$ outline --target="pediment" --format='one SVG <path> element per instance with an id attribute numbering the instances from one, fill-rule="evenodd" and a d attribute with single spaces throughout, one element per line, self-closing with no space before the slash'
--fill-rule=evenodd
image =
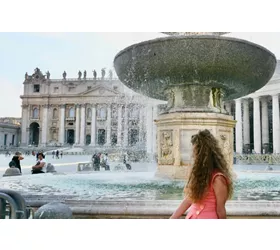
<path id="1" fill-rule="evenodd" d="M 93 88 L 81 93 L 80 95 L 85 96 L 118 96 L 122 94 L 118 91 L 105 86 L 95 86 L 97 87 L 93 87 Z"/>

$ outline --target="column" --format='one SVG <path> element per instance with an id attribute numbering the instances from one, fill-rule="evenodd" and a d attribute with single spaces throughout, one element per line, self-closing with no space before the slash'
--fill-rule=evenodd
<path id="1" fill-rule="evenodd" d="M 75 140 L 75 144 L 78 145 L 80 140 L 80 104 L 76 104 L 76 117 L 75 121 L 76 123 Z"/>
<path id="2" fill-rule="evenodd" d="M 122 109 L 123 105 L 118 105 L 118 124 L 117 139 L 117 146 L 121 146 L 122 144 L 121 138 L 122 130 Z"/>
<path id="3" fill-rule="evenodd" d="M 151 154 L 152 152 L 153 146 L 152 142 L 153 132 L 153 114 L 152 106 L 150 105 L 149 104 L 146 108 L 146 132 L 147 130 L 146 137 L 146 152 Z"/>
<path id="4" fill-rule="evenodd" d="M 262 139 L 263 149 L 268 146 L 269 142 L 269 127 L 268 112 L 268 108 L 267 99 L 268 98 L 265 97 L 261 98 L 262 114 Z"/>
<path id="5" fill-rule="evenodd" d="M 140 106 L 139 119 L 139 141 L 141 145 L 143 144 L 143 140 L 144 132 L 143 128 L 144 122 L 143 106 Z"/>
<path id="6" fill-rule="evenodd" d="M 42 135 L 41 144 L 44 146 L 46 146 L 47 142 L 47 138 L 48 124 L 48 115 L 49 105 L 43 105 L 43 107 L 42 105 L 43 109 L 42 126 Z"/>
<path id="7" fill-rule="evenodd" d="M 31 121 L 33 114 L 32 109 L 32 105 L 29 105 L 28 110 L 28 119 L 27 134 L 27 143 L 28 145 L 33 143 L 33 138 L 31 137 L 33 137 L 31 133 L 30 132 L 30 123 L 33 121 Z"/>
<path id="8" fill-rule="evenodd" d="M 64 137 L 65 129 L 64 125 L 65 121 L 65 104 L 61 104 L 63 105 L 60 105 L 60 118 L 59 133 L 59 142 L 60 144 L 64 144 L 64 140 L 65 142 Z"/>
<path id="9" fill-rule="evenodd" d="M 28 110 L 29 105 L 22 105 L 22 115 L 21 132 L 21 140 L 20 145 L 25 146 L 29 145 L 28 144 L 27 135 L 28 119 L 29 121 Z"/>
<path id="10" fill-rule="evenodd" d="M 244 145 L 250 145 L 250 127 L 249 110 L 249 99 L 243 99 L 243 124 L 244 140 Z"/>
<path id="11" fill-rule="evenodd" d="M 156 104 L 153 108 L 153 116 L 152 120 L 153 126 L 152 124 L 153 128 L 153 134 L 152 143 L 153 147 L 152 145 L 152 150 L 153 154 L 157 153 L 157 134 L 156 132 L 157 128 L 155 122 L 154 122 L 157 118 L 158 108 Z"/>
<path id="12" fill-rule="evenodd" d="M 107 135 L 106 144 L 107 146 L 111 146 L 111 106 L 110 103 L 107 107 L 107 130 L 106 137 Z"/>
<path id="13" fill-rule="evenodd" d="M 125 104 L 124 119 L 124 137 L 123 146 L 127 147 L 128 145 L 128 108 Z"/>
<path id="14" fill-rule="evenodd" d="M 279 154 L 280 152 L 279 134 L 279 98 L 278 94 L 272 96 L 272 107 L 273 123 L 272 121 L 273 127 L 273 153 Z"/>
<path id="15" fill-rule="evenodd" d="M 241 99 L 237 99 L 236 101 L 235 99 L 235 120 L 237 121 L 236 126 L 235 132 L 236 144 L 236 153 L 242 154 L 243 152 L 243 145 L 242 128 L 242 114 L 241 103 Z"/>
<path id="16" fill-rule="evenodd" d="M 229 115 L 231 115 L 231 103 L 226 103 L 225 106 L 225 108 Z"/>
<path id="17" fill-rule="evenodd" d="M 95 104 L 92 104 L 91 109 L 92 113 L 91 128 L 91 142 L 90 146 L 95 146 L 96 144 L 96 108 Z"/>
<path id="18" fill-rule="evenodd" d="M 81 107 L 81 116 L 80 131 L 80 146 L 84 146 L 85 144 L 85 121 L 86 123 L 85 118 L 85 110 L 86 104 L 82 104 Z"/>
<path id="19" fill-rule="evenodd" d="M 253 113 L 254 135 L 254 149 L 255 153 L 260 154 L 261 152 L 261 131 L 260 114 L 260 106 L 259 97 L 255 97 L 253 100 L 254 104 L 253 105 Z"/>

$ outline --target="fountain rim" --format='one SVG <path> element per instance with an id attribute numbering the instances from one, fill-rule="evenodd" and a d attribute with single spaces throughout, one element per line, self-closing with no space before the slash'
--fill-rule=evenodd
<path id="1" fill-rule="evenodd" d="M 137 47 L 145 45 L 154 44 L 165 41 L 172 40 L 184 40 L 199 39 L 224 40 L 236 42 L 245 44 L 262 50 L 268 53 L 274 58 L 275 62 L 277 62 L 277 58 L 276 58 L 275 54 L 266 48 L 260 45 L 243 39 L 231 37 L 224 36 L 210 35 L 198 35 L 184 36 L 180 35 L 182 36 L 172 36 L 162 37 L 156 38 L 133 44 L 123 49 L 117 53 L 114 59 L 114 65 L 117 58 L 126 52 L 134 48 L 135 47 Z"/>

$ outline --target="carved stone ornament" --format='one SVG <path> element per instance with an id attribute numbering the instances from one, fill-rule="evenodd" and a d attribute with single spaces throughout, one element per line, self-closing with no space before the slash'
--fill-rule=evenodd
<path id="1" fill-rule="evenodd" d="M 45 80 L 45 76 L 42 74 L 41 70 L 37 67 L 35 70 L 34 68 L 34 72 L 31 77 L 32 77 L 32 80 L 35 81 Z"/>
<path id="2" fill-rule="evenodd" d="M 106 127 L 106 123 L 107 122 L 103 121 L 98 120 L 97 123 L 97 127 L 100 128 L 105 128 Z"/>
<path id="3" fill-rule="evenodd" d="M 104 94 L 105 90 L 104 88 L 100 88 L 99 91 L 99 92 L 101 95 Z"/>
<path id="4" fill-rule="evenodd" d="M 222 151 L 224 155 L 226 161 L 227 161 L 229 167 L 231 161 L 232 151 L 232 150 L 229 140 L 228 140 L 226 135 L 222 134 L 220 136 L 220 143 Z"/>
<path id="5" fill-rule="evenodd" d="M 161 147 L 160 152 L 160 156 L 159 163 L 163 165 L 171 165 L 174 163 L 173 150 L 173 140 L 172 131 L 161 131 L 160 134 L 160 143 Z"/>

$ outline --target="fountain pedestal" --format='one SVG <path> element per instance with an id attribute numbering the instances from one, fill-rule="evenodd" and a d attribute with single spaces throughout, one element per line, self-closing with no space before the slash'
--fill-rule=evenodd
<path id="1" fill-rule="evenodd" d="M 213 35 L 199 35 L 197 36 L 181 36 L 161 38 L 143 42 L 130 46 L 119 52 L 114 59 L 115 70 L 120 80 L 129 88 L 139 93 L 155 99 L 168 101 L 166 113 L 159 116 L 156 122 L 158 143 L 158 168 L 157 175 L 177 179 L 186 178 L 190 167 L 192 150 L 191 143 L 191 136 L 203 129 L 209 129 L 219 141 L 231 168 L 233 161 L 233 129 L 235 122 L 231 116 L 226 115 L 223 106 L 223 100 L 231 100 L 245 96 L 261 88 L 269 81 L 273 74 L 276 66 L 276 58 L 270 51 L 256 44 L 236 38 L 221 37 Z"/>
<path id="2" fill-rule="evenodd" d="M 156 175 L 160 177 L 176 179 L 183 179 L 187 178 L 192 161 L 192 153 L 191 136 L 197 133 L 199 130 L 208 129 L 220 142 L 221 147 L 226 157 L 226 159 L 230 168 L 233 163 L 233 129 L 236 122 L 233 117 L 225 114 L 204 112 L 184 112 L 180 113 L 176 112 L 175 113 L 161 114 L 156 121 L 157 129 L 158 161 L 158 167 Z"/>

